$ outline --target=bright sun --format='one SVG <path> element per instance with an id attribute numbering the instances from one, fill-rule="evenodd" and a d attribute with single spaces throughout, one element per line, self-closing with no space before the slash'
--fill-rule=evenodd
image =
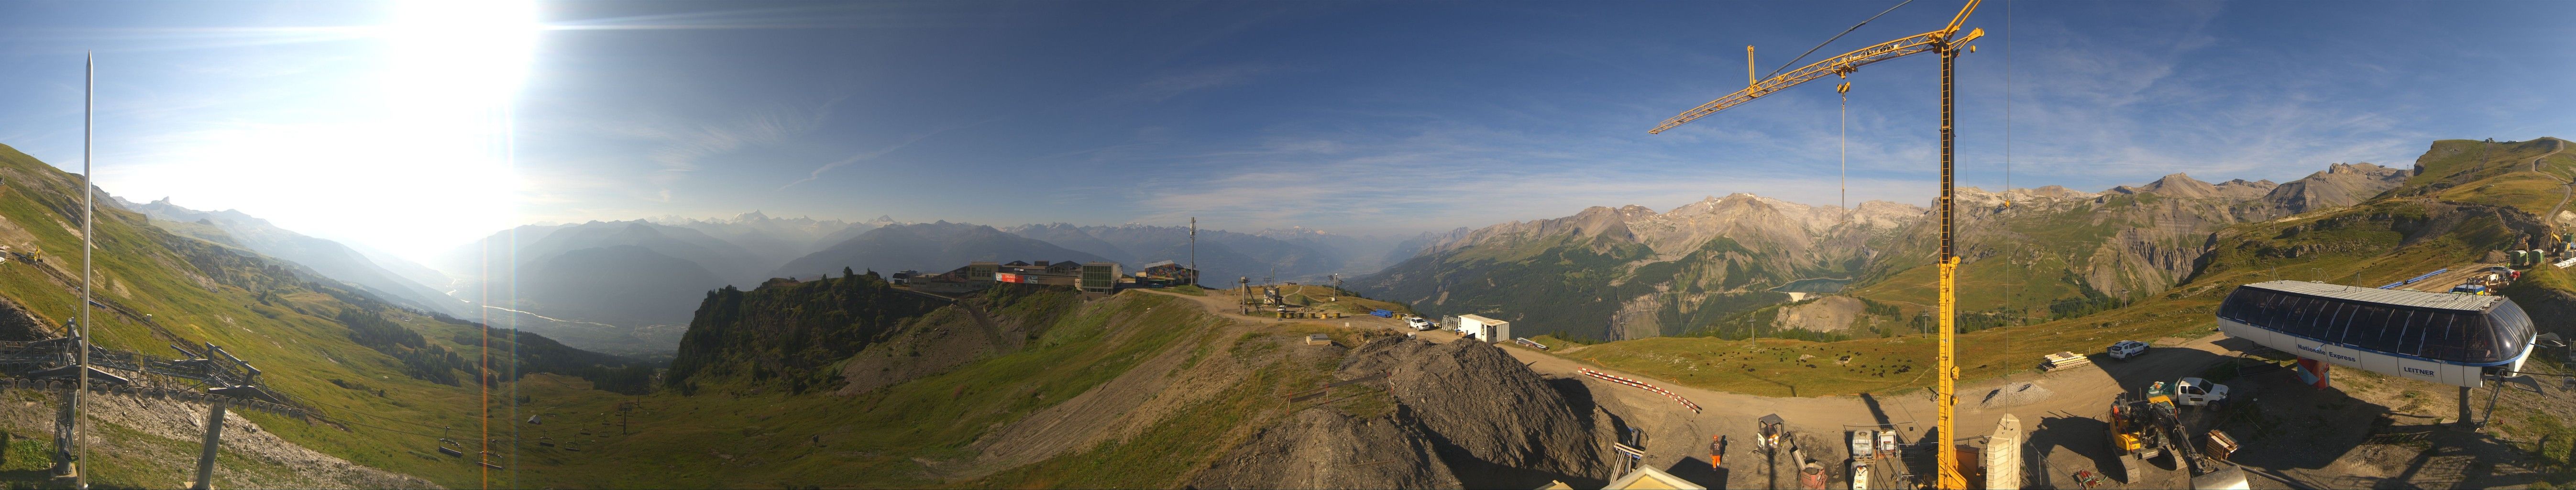
<path id="1" fill-rule="evenodd" d="M 196 127 L 169 131 L 132 148 L 138 158 L 108 160 L 100 166 L 112 188 L 143 200 L 174 195 L 180 205 L 207 210 L 239 209 L 298 232 L 363 244 L 424 263 L 481 236 L 518 225 L 522 188 L 513 160 L 513 107 L 531 70 L 540 29 L 538 6 L 528 0 L 443 0 L 390 3 L 379 24 L 350 30 L 361 35 L 312 56 L 317 68 L 262 80 L 294 87 L 299 95 L 275 100 Z M 273 52 L 241 51 L 237 59 L 247 64 L 296 65 Z M 125 80 L 139 64 L 125 57 L 106 60 L 108 80 Z"/>
<path id="2" fill-rule="evenodd" d="M 394 8 L 392 23 L 381 30 L 384 57 L 380 58 L 379 110 L 374 120 L 341 128 L 307 128 L 307 135 L 276 135 L 296 142 L 265 147 L 265 153 L 291 147 L 330 170 L 316 169 L 336 184 L 372 188 L 375 196 L 355 196 L 367 204 L 352 207 L 340 230 L 403 255 L 422 257 L 459 245 L 462 240 L 516 225 L 518 180 L 511 157 L 513 136 L 512 107 L 529 70 L 539 28 L 535 4 L 524 0 L 403 1 Z"/>

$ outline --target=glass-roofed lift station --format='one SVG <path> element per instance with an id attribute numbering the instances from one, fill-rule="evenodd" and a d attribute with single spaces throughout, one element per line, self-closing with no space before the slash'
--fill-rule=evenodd
<path id="1" fill-rule="evenodd" d="M 2221 332 L 2302 357 L 2302 377 L 2319 386 L 2325 385 L 2325 363 L 2426 381 L 2471 387 L 2482 386 L 2485 375 L 2516 372 L 2532 350 L 2536 332 L 2530 317 L 2507 297 L 2369 288 L 2305 281 L 2272 281 L 2239 286 L 2221 305 L 2216 316 Z"/>

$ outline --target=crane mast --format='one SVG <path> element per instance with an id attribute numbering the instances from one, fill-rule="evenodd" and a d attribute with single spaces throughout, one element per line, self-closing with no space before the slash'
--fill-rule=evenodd
<path id="1" fill-rule="evenodd" d="M 1936 375 L 1938 416 L 1935 430 L 1937 489 L 1962 489 L 1968 486 L 1950 441 L 1958 438 L 1954 430 L 1954 409 L 1957 399 L 1955 381 L 1958 375 L 1955 359 L 1956 272 L 1959 261 L 1954 250 L 1955 117 L 1954 76 L 1956 56 L 1974 49 L 1967 44 L 1985 35 L 1982 29 L 1958 32 L 1982 0 L 1970 0 L 1943 29 L 1874 44 L 1764 79 L 1753 76 L 1752 47 L 1747 45 L 1748 87 L 1679 113 L 1648 132 L 1655 135 L 1717 112 L 1828 75 L 1845 78 L 1863 65 L 1924 53 L 1936 53 L 1940 60 L 1940 195 L 1938 200 L 1939 250 L 1936 263 L 1939 271 L 1938 344 Z"/>

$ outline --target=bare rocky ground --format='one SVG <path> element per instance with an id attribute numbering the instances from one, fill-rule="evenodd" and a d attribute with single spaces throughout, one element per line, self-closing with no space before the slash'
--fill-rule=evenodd
<path id="1" fill-rule="evenodd" d="M 168 475 L 167 480 L 134 482 L 151 487 L 184 487 L 194 475 L 197 451 L 203 438 L 203 424 L 209 408 L 206 404 L 131 396 L 101 395 L 89 397 L 87 407 L 94 420 L 92 455 L 95 465 L 116 464 L 124 472 Z M 440 488 L 429 481 L 361 465 L 307 449 L 281 439 L 233 411 L 227 411 L 215 479 L 218 488 Z M 16 437 L 50 440 L 59 392 L 8 390 L 7 402 L 0 402 L 0 424 Z"/>
<path id="2" fill-rule="evenodd" d="M 2332 389 L 2308 388 L 2286 372 L 2256 378 L 2261 403 L 2223 425 L 2232 433 L 2254 436 L 2237 460 L 2307 486 L 2325 488 L 2489 488 L 2530 486 L 2551 469 L 2551 457 L 2531 450 L 2544 437 L 2568 438 L 2567 432 L 2551 433 L 2536 420 L 2567 421 L 2576 415 L 2576 396 L 2560 377 L 2542 377 L 2542 394 L 2515 387 L 2502 390 L 2491 416 L 2486 405 L 2497 392 L 2493 385 L 2463 393 L 2456 387 L 2383 376 L 2356 370 L 2335 369 Z M 2461 423 L 2463 413 L 2488 422 L 2483 428 Z M 2550 451 L 2563 460 L 2563 448 Z"/>
<path id="3" fill-rule="evenodd" d="M 1265 428 L 1249 442 L 1234 449 L 1191 481 L 1192 488 L 1420 488 L 1424 487 L 1535 488 L 1556 480 L 1580 486 L 1597 486 L 1615 477 L 1597 421 L 1615 420 L 1615 416 L 1593 409 L 1587 399 L 1573 399 L 1499 348 L 1476 342 L 1435 343 L 1415 338 L 1381 336 L 1352 350 L 1335 373 L 1336 380 L 1380 379 L 1348 396 L 1364 396 L 1379 388 L 1392 403 L 1376 410 L 1350 410 L 1328 403 L 1308 405 L 1287 421 Z"/>

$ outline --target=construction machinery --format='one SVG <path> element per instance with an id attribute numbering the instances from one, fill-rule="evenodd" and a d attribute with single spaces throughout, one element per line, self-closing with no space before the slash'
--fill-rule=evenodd
<path id="1" fill-rule="evenodd" d="M 2144 395 L 2118 394 L 2111 405 L 2109 416 L 2109 441 L 2113 453 L 2122 461 L 2122 479 L 2132 486 L 2139 485 L 2143 479 L 2140 462 L 2165 456 L 2176 468 L 2188 471 L 2191 489 L 2249 489 L 2249 482 L 2241 469 L 2221 459 L 2213 458 L 2196 448 L 2171 394 L 2151 388 Z"/>
<path id="2" fill-rule="evenodd" d="M 1757 419 L 1758 429 L 1757 445 L 1763 449 L 1767 454 L 1776 452 L 1780 447 L 1788 432 L 1784 420 L 1776 414 L 1770 414 Z"/>
<path id="3" fill-rule="evenodd" d="M 1763 79 L 1755 77 L 1752 46 L 1746 48 L 1749 86 L 1671 117 L 1648 132 L 1657 134 L 1717 112 L 1828 75 L 1846 79 L 1861 66 L 1917 54 L 1936 53 L 1940 61 L 1940 147 L 1939 248 L 1938 363 L 1936 372 L 1938 416 L 1935 443 L 1945 445 L 1957 436 L 1953 429 L 1953 410 L 1957 397 L 1954 382 L 1958 374 L 1954 361 L 1956 269 L 1959 263 L 1954 250 L 1955 103 L 1954 90 L 1955 58 L 1960 54 L 1975 51 L 1969 43 L 1985 35 L 1983 29 L 1960 30 L 1982 0 L 1968 0 L 1963 8 L 1941 29 L 1874 44 Z M 1937 466 L 1937 488 L 1956 489 L 1968 486 L 1954 451 L 1939 450 Z M 1838 85 L 1837 92 L 1848 92 L 1849 82 Z"/>

